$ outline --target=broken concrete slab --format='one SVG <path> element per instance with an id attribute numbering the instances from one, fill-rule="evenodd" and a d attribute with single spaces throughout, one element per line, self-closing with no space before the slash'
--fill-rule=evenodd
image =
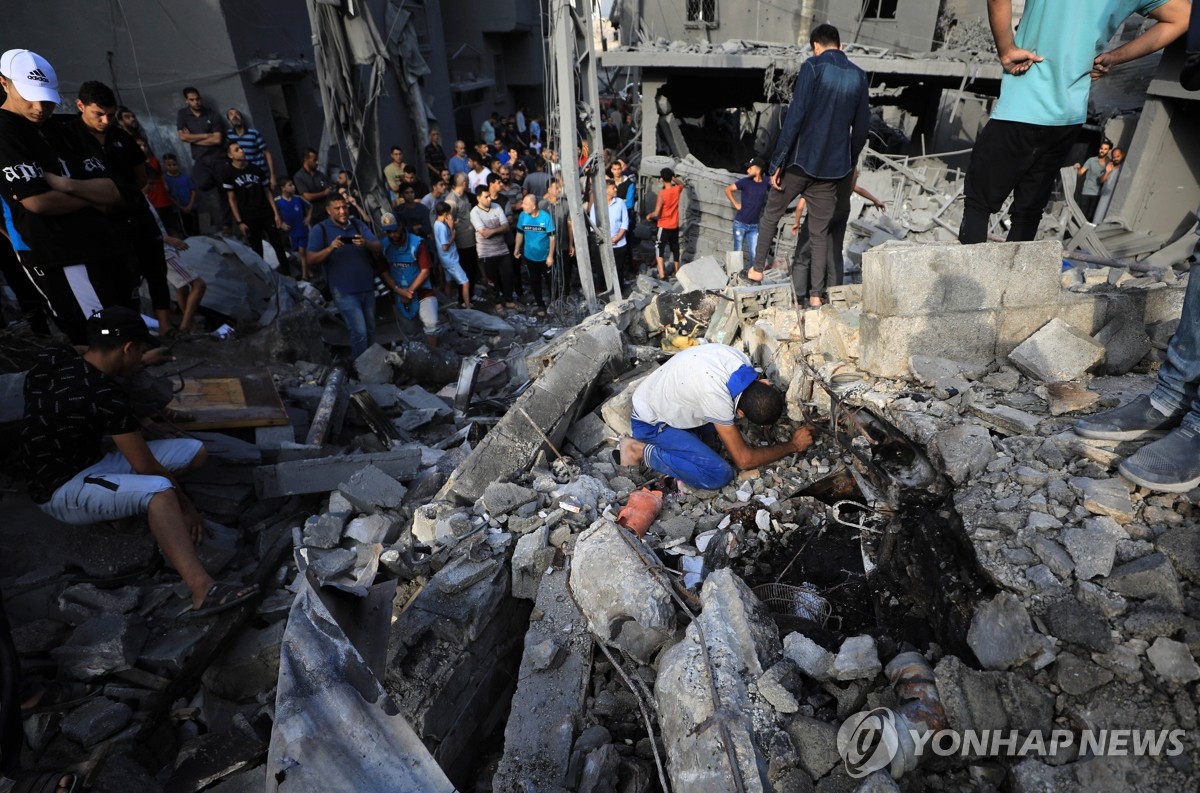
<path id="1" fill-rule="evenodd" d="M 1143 321 L 1123 313 L 1119 313 L 1092 338 L 1105 349 L 1105 353 L 1101 370 L 1108 375 L 1121 375 L 1130 371 L 1151 351 L 1151 340 Z"/>
<path id="2" fill-rule="evenodd" d="M 493 516 L 504 515 L 532 502 L 538 498 L 537 492 L 533 490 L 511 482 L 493 482 L 488 484 L 480 498 L 484 511 Z"/>
<path id="3" fill-rule="evenodd" d="M 1055 710 L 1053 694 L 1018 673 L 994 671 L 978 671 L 970 668 L 955 656 L 949 655 L 939 661 L 934 671 L 938 693 L 945 711 L 949 728 L 960 732 L 970 730 L 1023 731 L 1052 729 Z"/>
<path id="4" fill-rule="evenodd" d="M 341 539 L 343 530 L 349 517 L 348 512 L 327 513 L 319 515 L 314 515 L 306 519 L 302 531 L 302 538 L 305 545 L 311 547 L 326 549 L 337 547 Z"/>
<path id="5" fill-rule="evenodd" d="M 819 681 L 829 680 L 834 657 L 831 653 L 802 634 L 793 632 L 787 635 L 784 640 L 783 649 L 784 656 L 794 662 L 808 676 Z"/>
<path id="6" fill-rule="evenodd" d="M 1007 405 L 999 404 L 990 406 L 972 403 L 969 408 L 970 412 L 986 425 L 1005 435 L 1035 435 L 1041 421 L 1040 417 Z"/>
<path id="7" fill-rule="evenodd" d="M 397 395 L 398 402 L 405 407 L 412 409 L 426 409 L 433 410 L 437 419 L 446 418 L 453 415 L 453 408 L 443 399 L 431 393 L 418 385 L 413 385 L 400 390 Z"/>
<path id="8" fill-rule="evenodd" d="M 705 256 L 694 260 L 680 267 L 677 273 L 677 279 L 685 292 L 696 290 L 706 291 L 724 289 L 728 283 L 729 277 L 722 266 L 714 256 Z"/>
<path id="9" fill-rule="evenodd" d="M 632 416 L 632 399 L 635 391 L 648 374 L 630 381 L 616 394 L 604 402 L 599 410 L 606 425 L 619 437 L 626 437 L 632 434 L 631 420 Z"/>
<path id="10" fill-rule="evenodd" d="M 369 513 L 381 510 L 398 510 L 402 504 L 407 489 L 395 479 L 373 464 L 367 464 L 352 474 L 347 481 L 338 485 L 337 490 L 360 512 Z"/>
<path id="11" fill-rule="evenodd" d="M 843 681 L 874 678 L 883 669 L 879 659 L 874 638 L 868 635 L 861 635 L 847 638 L 843 643 L 830 668 L 830 673 L 836 680 Z"/>
<path id="12" fill-rule="evenodd" d="M 1119 479 L 1099 479 L 1084 477 L 1072 477 L 1069 481 L 1071 487 L 1079 493 L 1084 507 L 1091 513 L 1110 517 L 1122 525 L 1130 523 L 1134 517 L 1134 511 L 1128 486 Z"/>
<path id="13" fill-rule="evenodd" d="M 452 498 L 463 503 L 473 503 L 483 492 L 489 483 L 508 480 L 528 467 L 539 450 L 545 446 L 544 436 L 556 444 L 560 443 L 582 402 L 603 370 L 623 359 L 622 336 L 615 326 L 607 323 L 596 323 L 588 331 L 579 333 L 574 344 L 560 353 L 551 366 L 528 388 L 453 474 L 439 493 L 439 498 Z"/>
<path id="14" fill-rule="evenodd" d="M 512 597 L 536 600 L 540 583 L 544 574 L 553 562 L 556 552 L 554 548 L 548 547 L 548 526 L 542 526 L 524 535 L 518 540 L 512 559 Z"/>
<path id="15" fill-rule="evenodd" d="M 602 517 L 579 536 L 575 545 L 570 584 L 577 603 L 588 619 L 589 627 L 601 640 L 615 645 L 645 663 L 673 637 L 675 626 L 674 606 L 661 570 L 656 574 L 651 570 L 661 566 L 651 552 L 639 553 L 636 549 L 642 542 L 625 529 Z"/>
<path id="16" fill-rule="evenodd" d="M 552 571 L 541 577 L 536 592 L 535 613 L 541 616 L 528 623 L 517 686 L 504 734 L 504 753 L 491 784 L 495 790 L 519 790 L 523 784 L 539 790 L 552 790 L 566 783 L 572 748 L 579 717 L 583 713 L 590 679 L 593 638 L 584 628 L 587 621 L 573 601 L 567 587 L 567 571 Z"/>
<path id="17" fill-rule="evenodd" d="M 421 472 L 421 448 L 416 445 L 405 445 L 383 452 L 344 455 L 288 461 L 255 469 L 255 489 L 259 498 L 271 498 L 280 496 L 327 492 L 334 490 L 363 466 L 373 465 L 388 475 L 402 481 L 410 481 Z"/>
<path id="18" fill-rule="evenodd" d="M 58 665 L 60 673 L 70 679 L 86 681 L 111 673 L 130 669 L 145 641 L 146 635 L 145 626 L 136 618 L 130 615 L 104 616 L 90 619 L 80 625 L 63 645 L 51 651 L 51 656 Z"/>
<path id="19" fill-rule="evenodd" d="M 1008 358 L 1029 377 L 1045 382 L 1079 380 L 1104 359 L 1105 351 L 1103 346 L 1095 340 L 1055 317 L 1009 353 Z"/>
<path id="20" fill-rule="evenodd" d="M 1004 670 L 1021 664 L 1039 654 L 1047 647 L 1047 640 L 1034 630 L 1027 609 L 1016 596 L 1008 592 L 1001 592 L 992 599 L 978 607 L 972 619 L 967 638 L 967 642 L 984 668 L 991 670 Z"/>
<path id="21" fill-rule="evenodd" d="M 572 424 L 567 433 L 567 438 L 584 456 L 589 456 L 597 449 L 609 442 L 618 439 L 615 434 L 598 414 L 594 412 L 582 417 Z"/>
<path id="22" fill-rule="evenodd" d="M 1200 669 L 1188 648 L 1187 644 L 1170 639 L 1164 636 L 1159 636 L 1147 651 L 1147 656 L 1153 665 L 1156 673 L 1168 684 L 1181 686 L 1200 678 Z"/>
<path id="23" fill-rule="evenodd" d="M 1174 569 L 1169 560 L 1164 554 L 1156 552 L 1125 563 L 1113 569 L 1110 575 L 1098 582 L 1108 589 L 1122 595 L 1143 600 L 1162 597 L 1177 609 L 1182 609 L 1184 604 L 1183 593 Z"/>
<path id="24" fill-rule="evenodd" d="M 512 325 L 499 317 L 474 309 L 449 308 L 447 314 L 456 331 L 462 335 L 476 335 L 510 337 L 515 336 L 517 330 Z"/>
<path id="25" fill-rule="evenodd" d="M 1074 561 L 1074 573 L 1079 580 L 1086 580 L 1100 576 L 1107 576 L 1112 570 L 1116 555 L 1117 543 L 1129 537 L 1116 521 L 1109 517 L 1098 517 L 1085 520 L 1082 526 L 1066 528 L 1062 531 L 1061 540 Z"/>
<path id="26" fill-rule="evenodd" d="M 93 746 L 123 729 L 129 724 L 132 718 L 132 710 L 126 703 L 114 701 L 106 697 L 98 697 L 85 703 L 72 711 L 64 718 L 61 729 L 64 735 L 87 748 Z"/>
<path id="27" fill-rule="evenodd" d="M 357 357 L 354 363 L 357 379 L 360 383 L 381 384 L 391 383 L 394 375 L 394 371 L 389 360 L 389 351 L 384 347 L 378 344 L 373 344 Z"/>
<path id="28" fill-rule="evenodd" d="M 955 484 L 961 484 L 982 473 L 995 456 L 995 448 L 988 430 L 978 425 L 964 423 L 936 433 L 931 444 L 931 451 L 941 460 L 943 471 Z"/>

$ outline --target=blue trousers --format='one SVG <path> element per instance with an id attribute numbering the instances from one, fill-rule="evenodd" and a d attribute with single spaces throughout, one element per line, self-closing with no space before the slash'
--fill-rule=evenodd
<path id="1" fill-rule="evenodd" d="M 744 264 L 743 271 L 748 270 L 753 262 L 759 234 L 758 224 L 748 224 L 733 220 L 733 251 L 744 251 Z"/>
<path id="2" fill-rule="evenodd" d="M 333 300 L 348 330 L 352 355 L 356 360 L 374 341 L 376 295 L 372 292 L 344 293 L 334 290 L 332 292 Z"/>
<path id="3" fill-rule="evenodd" d="M 701 428 L 690 430 L 677 429 L 664 424 L 654 425 L 632 418 L 632 437 L 646 444 L 643 456 L 644 463 L 655 471 L 672 476 L 692 487 L 710 490 L 720 489 L 733 480 L 734 468 L 700 438 Z"/>
<path id="4" fill-rule="evenodd" d="M 1169 344 L 1166 358 L 1159 371 L 1157 384 L 1151 395 L 1151 400 L 1159 409 L 1171 414 L 1187 412 L 1183 423 L 1200 433 L 1200 397 L 1197 390 L 1200 385 L 1200 272 L 1189 278 L 1179 325 Z"/>

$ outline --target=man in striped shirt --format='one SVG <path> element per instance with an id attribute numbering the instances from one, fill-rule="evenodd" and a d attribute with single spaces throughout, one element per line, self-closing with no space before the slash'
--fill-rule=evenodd
<path id="1" fill-rule="evenodd" d="M 262 135 L 257 129 L 248 127 L 241 112 L 235 108 L 228 108 L 226 115 L 229 125 L 229 129 L 226 133 L 226 143 L 238 142 L 246 156 L 247 161 L 267 174 L 271 192 L 277 191 L 277 180 L 272 156 Z"/>

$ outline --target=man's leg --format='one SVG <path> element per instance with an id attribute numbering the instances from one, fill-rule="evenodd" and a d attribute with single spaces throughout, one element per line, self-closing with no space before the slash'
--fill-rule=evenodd
<path id="1" fill-rule="evenodd" d="M 759 232 L 757 224 L 747 224 L 747 228 L 744 239 L 745 253 L 745 260 L 752 262 L 756 251 Z"/>
<path id="2" fill-rule="evenodd" d="M 732 250 L 735 252 L 742 251 L 746 231 L 748 225 L 735 220 L 732 223 Z"/>
<path id="3" fill-rule="evenodd" d="M 1090 220 L 1094 216 L 1099 200 L 1099 194 L 1093 195 L 1082 195 L 1078 202 L 1079 207 L 1084 217 Z"/>
<path id="4" fill-rule="evenodd" d="M 161 238 L 141 236 L 131 240 L 131 246 L 134 251 L 140 275 L 146 282 L 154 313 L 160 324 L 159 333 L 165 333 L 171 330 L 170 313 L 170 290 L 167 279 L 167 266 L 163 244 Z"/>
<path id="5" fill-rule="evenodd" d="M 803 192 L 807 205 L 807 216 L 811 224 L 810 228 L 812 265 L 810 267 L 808 295 L 811 303 L 812 299 L 820 299 L 825 290 L 826 272 L 830 242 L 830 226 L 837 207 L 837 195 L 838 181 L 812 179 L 805 187 Z"/>
<path id="6" fill-rule="evenodd" d="M 1030 150 L 1030 158 L 1014 188 L 1013 199 L 1009 210 L 1011 226 L 1006 239 L 1010 242 L 1029 241 L 1035 239 L 1045 208 L 1050 198 L 1056 179 L 1068 152 L 1080 129 L 1080 124 L 1062 127 L 1052 127 L 1038 126 L 1026 131 L 1027 146 Z"/>
<path id="7" fill-rule="evenodd" d="M 990 216 L 999 210 L 1022 176 L 1028 154 L 1024 147 L 1030 143 L 1020 130 L 1031 125 L 992 119 L 981 130 L 974 146 L 965 179 L 964 192 L 964 212 L 959 234 L 961 244 L 974 244 L 986 242 Z"/>
<path id="8" fill-rule="evenodd" d="M 765 268 L 766 259 L 775 235 L 779 220 L 783 217 L 790 202 L 799 195 L 809 180 L 806 176 L 785 170 L 781 182 L 782 190 L 777 190 L 772 187 L 768 187 L 768 198 L 758 225 L 758 239 L 762 243 L 756 249 L 753 261 L 753 270 L 762 273 Z"/>
<path id="9" fill-rule="evenodd" d="M 334 304 L 337 308 L 348 331 L 352 357 L 356 358 L 369 346 L 364 314 L 362 304 L 355 294 L 345 294 L 333 289 L 332 294 Z"/>
<path id="10" fill-rule="evenodd" d="M 666 427 L 659 429 L 634 418 L 633 423 L 633 439 L 644 443 L 643 462 L 653 470 L 672 476 L 690 486 L 708 490 L 718 489 L 729 483 L 734 477 L 734 469 L 716 452 L 703 442 L 697 432 Z"/>
<path id="11" fill-rule="evenodd" d="M 361 305 L 365 331 L 366 333 L 366 347 L 370 347 L 375 341 L 377 297 L 373 291 L 357 294 Z"/>
<path id="12" fill-rule="evenodd" d="M 428 296 L 419 301 L 418 309 L 419 317 L 422 323 L 427 346 L 434 348 L 438 347 L 439 318 L 438 309 L 438 299 L 434 296 Z"/>
<path id="13" fill-rule="evenodd" d="M 849 213 L 843 214 L 839 212 L 831 221 L 829 233 L 829 245 L 827 259 L 825 288 L 827 292 L 830 287 L 843 285 L 845 279 L 844 272 L 844 242 L 849 220 Z"/>
<path id="14" fill-rule="evenodd" d="M 666 279 L 665 270 L 664 235 L 664 230 L 661 226 L 656 229 L 655 244 L 655 255 L 658 273 L 658 277 L 661 281 Z"/>
<path id="15" fill-rule="evenodd" d="M 807 302 L 804 297 L 808 294 L 809 274 L 812 261 L 811 248 L 811 236 L 809 228 L 809 222 L 807 214 L 801 224 L 793 257 L 791 276 L 796 299 L 803 305 Z"/>

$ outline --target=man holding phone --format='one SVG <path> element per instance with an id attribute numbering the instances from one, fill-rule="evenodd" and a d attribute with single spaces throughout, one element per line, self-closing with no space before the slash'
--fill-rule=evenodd
<path id="1" fill-rule="evenodd" d="M 349 217 L 348 206 L 344 197 L 336 195 L 328 199 L 326 207 L 329 217 L 314 226 L 310 232 L 308 261 L 311 268 L 325 264 L 327 280 L 335 304 L 349 332 L 351 351 L 355 359 L 374 343 L 375 311 L 374 275 L 382 270 L 376 261 L 383 248 L 368 226 L 359 219 Z"/>

